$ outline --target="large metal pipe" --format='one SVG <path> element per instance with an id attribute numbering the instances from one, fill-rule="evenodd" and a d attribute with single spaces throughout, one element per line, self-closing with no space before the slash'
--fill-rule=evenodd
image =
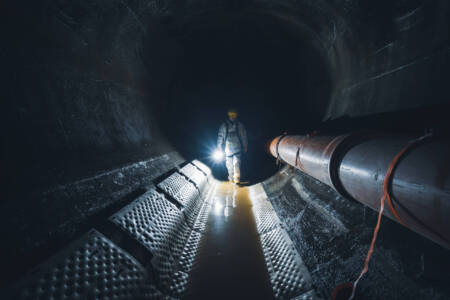
<path id="1" fill-rule="evenodd" d="M 362 134 L 350 134 L 337 136 L 281 136 L 274 139 L 269 147 L 272 155 L 330 186 L 346 197 L 350 197 L 378 211 L 380 206 L 383 182 L 388 168 L 396 154 L 400 152 L 414 137 L 408 136 L 394 136 Z M 450 141 L 443 139 L 430 139 L 412 148 L 399 162 L 392 176 L 390 189 L 396 210 L 407 227 L 445 247 L 450 249 Z M 395 220 L 392 213 L 386 208 L 384 215 Z"/>

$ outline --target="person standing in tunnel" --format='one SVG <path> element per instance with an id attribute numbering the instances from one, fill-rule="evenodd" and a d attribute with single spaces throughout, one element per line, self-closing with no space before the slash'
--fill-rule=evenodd
<path id="1" fill-rule="evenodd" d="M 218 136 L 217 146 L 224 151 L 225 157 L 226 167 L 228 171 L 228 178 L 231 182 L 240 183 L 241 171 L 240 169 L 242 153 L 246 153 L 248 145 L 247 134 L 245 128 L 242 123 L 237 120 L 238 114 L 235 109 L 228 109 L 228 119 L 220 126 Z"/>

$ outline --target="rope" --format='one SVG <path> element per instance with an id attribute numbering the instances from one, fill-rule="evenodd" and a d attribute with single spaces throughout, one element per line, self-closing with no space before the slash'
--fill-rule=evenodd
<path id="1" fill-rule="evenodd" d="M 404 155 L 408 151 L 414 146 L 426 139 L 432 136 L 432 134 L 426 134 L 416 139 L 411 141 L 395 156 L 388 169 L 387 174 L 384 180 L 383 185 L 383 194 L 387 200 L 390 209 L 392 213 L 399 223 L 406 226 L 404 222 L 400 217 L 393 205 L 389 189 L 392 179 L 392 175 L 399 161 Z"/>
<path id="2" fill-rule="evenodd" d="M 386 199 L 390 210 L 394 216 L 402 225 L 406 226 L 404 222 L 399 215 L 392 202 L 390 191 L 389 187 L 392 180 L 392 175 L 396 168 L 401 158 L 413 147 L 424 140 L 432 136 L 431 134 L 426 134 L 409 142 L 393 159 L 390 164 L 387 171 L 383 184 L 383 192 L 382 197 L 380 201 L 380 209 L 379 211 L 376 225 L 374 229 L 373 235 L 369 249 L 366 256 L 363 269 L 358 277 L 353 284 L 349 283 L 345 283 L 340 285 L 335 288 L 333 292 L 332 299 L 335 300 L 340 290 L 346 287 L 350 284 L 352 287 L 352 292 L 349 300 L 351 300 L 354 298 L 356 289 L 359 282 L 362 278 L 367 272 L 369 268 L 369 263 L 374 250 L 375 243 L 379 232 L 381 222 L 381 218 L 384 210 L 385 204 Z"/>

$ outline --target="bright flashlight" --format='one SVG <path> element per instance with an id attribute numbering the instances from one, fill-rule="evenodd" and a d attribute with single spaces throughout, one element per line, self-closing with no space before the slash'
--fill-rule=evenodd
<path id="1" fill-rule="evenodd" d="M 214 151 L 212 155 L 212 159 L 213 157 L 214 161 L 219 162 L 223 160 L 224 156 L 224 154 L 222 150 L 218 149 L 214 150 Z"/>

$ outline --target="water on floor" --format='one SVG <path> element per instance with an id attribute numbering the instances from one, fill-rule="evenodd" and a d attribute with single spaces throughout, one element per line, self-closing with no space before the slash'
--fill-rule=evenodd
<path id="1" fill-rule="evenodd" d="M 185 298 L 192 299 L 273 299 L 273 296 L 261 246 L 260 239 L 257 231 L 253 214 L 249 187 L 241 187 L 225 182 L 217 184 L 216 190 L 211 197 L 212 208 L 209 215 L 207 226 L 203 236 L 196 264 L 191 273 L 191 287 Z"/>

